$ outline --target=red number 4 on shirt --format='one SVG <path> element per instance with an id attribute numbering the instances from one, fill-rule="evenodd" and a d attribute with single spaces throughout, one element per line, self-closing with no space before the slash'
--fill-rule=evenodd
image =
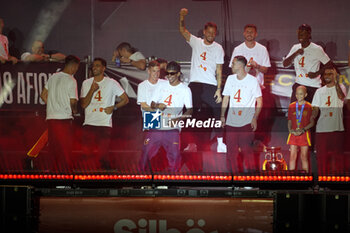
<path id="1" fill-rule="evenodd" d="M 172 95 L 170 95 L 164 100 L 164 104 L 165 103 L 169 106 L 171 106 L 172 102 L 171 103 L 172 97 Z"/>
<path id="2" fill-rule="evenodd" d="M 325 104 L 329 106 L 331 105 L 330 96 L 328 96 L 327 102 Z"/>
<path id="3" fill-rule="evenodd" d="M 199 56 L 202 57 L 203 60 L 206 60 L 206 52 L 204 52 Z"/>
<path id="4" fill-rule="evenodd" d="M 239 89 L 234 96 L 234 100 L 235 98 L 236 102 L 240 102 L 242 98 L 240 97 L 241 91 L 240 89 Z"/>
<path id="5" fill-rule="evenodd" d="M 303 56 L 299 61 L 299 65 L 302 67 L 304 67 L 305 64 L 304 61 L 305 58 Z"/>
<path id="6" fill-rule="evenodd" d="M 99 90 L 95 96 L 94 98 L 98 101 L 101 101 L 102 97 L 101 96 L 101 91 Z"/>

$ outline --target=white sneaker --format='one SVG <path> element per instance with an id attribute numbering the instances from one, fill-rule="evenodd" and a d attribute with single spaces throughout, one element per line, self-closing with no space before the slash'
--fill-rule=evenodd
<path id="1" fill-rule="evenodd" d="M 223 143 L 218 143 L 217 148 L 217 153 L 227 153 L 227 146 Z"/>
<path id="2" fill-rule="evenodd" d="M 197 145 L 194 143 L 189 143 L 185 149 L 184 148 L 184 152 L 197 152 Z"/>

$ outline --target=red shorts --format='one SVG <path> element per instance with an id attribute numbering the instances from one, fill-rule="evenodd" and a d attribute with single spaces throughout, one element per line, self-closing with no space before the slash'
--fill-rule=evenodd
<path id="1" fill-rule="evenodd" d="M 288 145 L 305 146 L 311 146 L 311 141 L 310 132 L 308 131 L 303 134 L 298 136 L 296 136 L 290 133 L 288 137 L 287 142 Z"/>

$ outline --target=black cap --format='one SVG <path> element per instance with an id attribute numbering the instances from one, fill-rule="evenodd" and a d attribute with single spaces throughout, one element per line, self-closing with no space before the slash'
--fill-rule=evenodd
<path id="1" fill-rule="evenodd" d="M 167 70 L 173 70 L 177 72 L 180 72 L 181 71 L 181 67 L 180 66 L 177 62 L 173 61 L 171 61 L 171 62 L 167 64 Z"/>

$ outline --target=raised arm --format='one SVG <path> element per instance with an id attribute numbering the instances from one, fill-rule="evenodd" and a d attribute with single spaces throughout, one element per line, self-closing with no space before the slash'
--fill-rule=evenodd
<path id="1" fill-rule="evenodd" d="M 186 8 L 182 8 L 180 11 L 179 24 L 179 30 L 181 34 L 186 40 L 187 41 L 189 41 L 191 36 L 190 32 L 185 28 L 185 23 L 184 19 L 187 14 L 188 14 L 188 10 Z"/>

